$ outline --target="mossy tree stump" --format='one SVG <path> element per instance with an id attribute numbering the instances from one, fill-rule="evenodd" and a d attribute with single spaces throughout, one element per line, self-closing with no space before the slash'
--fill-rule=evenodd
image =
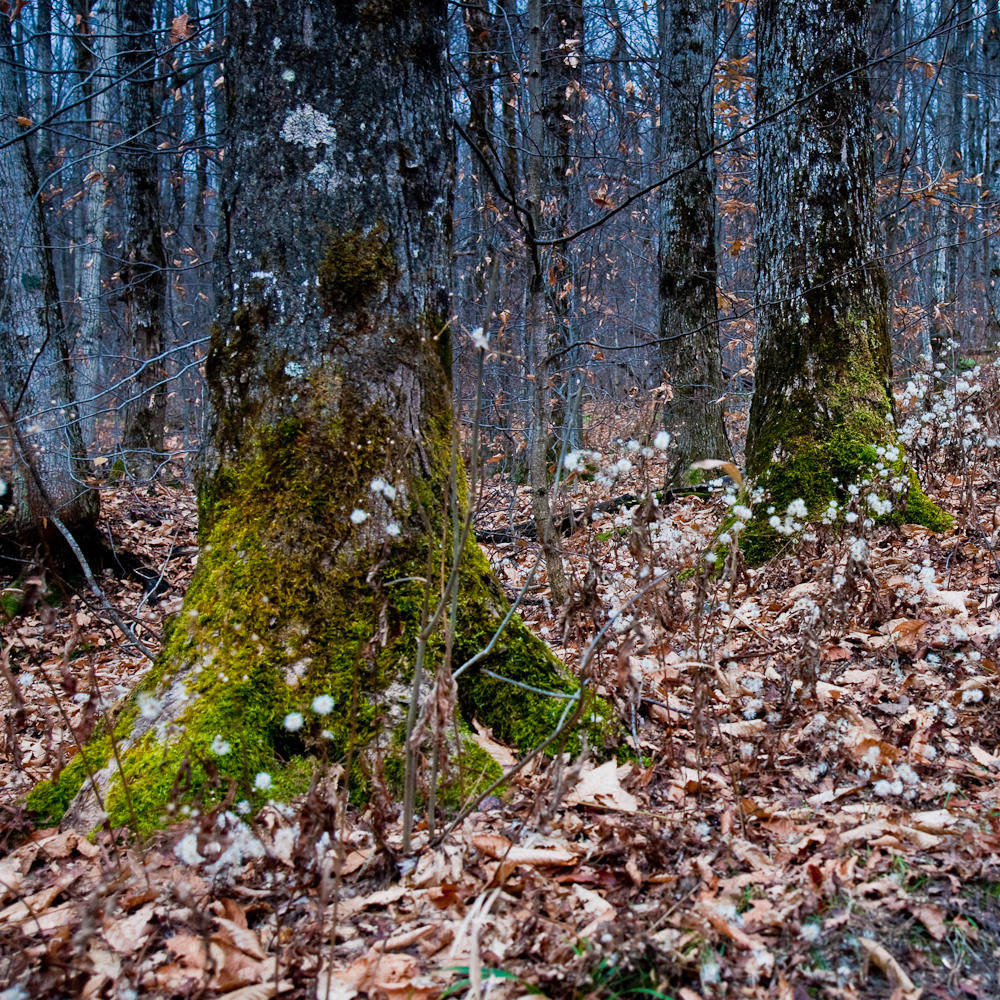
<path id="1" fill-rule="evenodd" d="M 83 751 L 112 822 L 147 831 L 166 821 L 177 803 L 284 797 L 306 787 L 316 751 L 354 762 L 356 788 L 380 765 L 390 779 L 401 769 L 403 725 L 422 617 L 441 595 L 451 559 L 452 504 L 462 505 L 464 486 L 454 475 L 449 332 L 452 153 L 443 1 L 417 5 L 346 3 L 324 5 L 321 23 L 311 2 L 257 0 L 232 6 L 226 80 L 230 126 L 220 239 L 221 310 L 208 361 L 213 423 L 200 494 L 201 554 L 195 576 L 156 665 L 135 696 Z M 499 737 L 527 751 L 553 730 L 566 702 L 506 684 L 473 667 L 461 678 L 457 696 L 465 718 L 477 717 Z M 456 666 L 487 645 L 507 608 L 475 543 L 468 544 L 460 573 L 451 659 Z M 545 647 L 514 618 L 482 666 L 544 690 L 571 692 L 577 687 Z M 81 755 L 52 783 L 36 789 L 29 804 L 46 819 L 55 820 L 81 786 L 67 820 L 88 828 L 102 812 Z M 473 779 L 496 766 L 474 754 L 464 770 Z M 441 660 L 445 644 L 440 634 L 429 643 L 430 669 Z"/>

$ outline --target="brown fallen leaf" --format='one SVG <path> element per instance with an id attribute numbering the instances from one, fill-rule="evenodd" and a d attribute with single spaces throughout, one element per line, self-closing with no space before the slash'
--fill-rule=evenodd
<path id="1" fill-rule="evenodd" d="M 4 901 L 9 896 L 14 896 L 19 893 L 24 882 L 25 877 L 15 859 L 8 858 L 0 862 L 0 901 Z"/>
<path id="2" fill-rule="evenodd" d="M 919 996 L 919 992 L 912 981 L 899 964 L 886 948 L 879 943 L 871 939 L 859 937 L 859 941 L 865 951 L 868 958 L 875 963 L 894 987 L 900 989 L 906 995 L 912 996 L 914 1000 Z"/>
<path id="3" fill-rule="evenodd" d="M 718 730 L 724 735 L 739 738 L 749 738 L 759 734 L 768 728 L 765 720 L 761 719 L 753 719 L 727 723 L 721 723 Z"/>
<path id="4" fill-rule="evenodd" d="M 76 880 L 75 876 L 64 876 L 51 886 L 44 889 L 12 904 L 0 912 L 0 925 L 7 924 L 18 926 L 41 917 L 59 895 L 63 891 Z"/>
<path id="5" fill-rule="evenodd" d="M 266 954 L 255 932 L 235 922 L 222 917 L 215 917 L 218 929 L 213 935 L 213 939 L 230 944 L 237 949 L 258 960 L 266 959 Z"/>
<path id="6" fill-rule="evenodd" d="M 842 847 L 859 841 L 864 842 L 872 840 L 894 832 L 896 828 L 894 824 L 886 820 L 877 820 L 872 822 L 865 823 L 841 833 L 838 838 L 838 847 Z"/>
<path id="7" fill-rule="evenodd" d="M 598 767 L 585 771 L 576 787 L 570 791 L 565 800 L 568 805 L 582 805 L 623 812 L 635 812 L 638 808 L 638 801 L 632 794 L 623 789 L 620 783 L 617 763 L 613 758 Z"/>
<path id="8" fill-rule="evenodd" d="M 328 991 L 331 998 L 347 1000 L 361 992 L 382 1000 L 427 1000 L 431 995 L 440 995 L 441 985 L 429 979 L 418 985 L 419 967 L 416 959 L 408 955 L 385 954 L 374 948 L 345 968 L 321 971 L 317 985 L 317 997 L 325 997 Z"/>
<path id="9" fill-rule="evenodd" d="M 914 908 L 913 913 L 921 922 L 935 941 L 943 941 L 947 935 L 948 930 L 945 923 L 945 915 L 941 908 L 937 906 L 927 904 Z"/>
<path id="10" fill-rule="evenodd" d="M 516 864 L 539 865 L 574 865 L 579 859 L 576 853 L 567 849 L 542 847 L 531 848 L 514 845 L 504 837 L 494 834 L 474 834 L 469 838 L 472 845 L 491 858 Z"/>
<path id="11" fill-rule="evenodd" d="M 493 739 L 491 730 L 480 725 L 474 718 L 472 724 L 473 731 L 472 735 L 475 742 L 502 768 L 512 767 L 517 763 L 517 759 L 510 749 Z"/>
<path id="12" fill-rule="evenodd" d="M 958 833 L 962 828 L 961 819 L 946 809 L 937 809 L 911 813 L 907 819 L 907 825 L 926 832 L 935 834 Z"/>
<path id="13" fill-rule="evenodd" d="M 126 957 L 131 955 L 145 943 L 146 929 L 154 914 L 155 908 L 153 904 L 149 903 L 131 915 L 114 917 L 105 917 L 102 929 L 102 935 L 109 946 L 118 954 Z"/>
<path id="14" fill-rule="evenodd" d="M 1000 758 L 987 751 L 977 744 L 972 744 L 969 749 L 972 756 L 977 762 L 985 767 L 996 769 L 1000 769 Z"/>
<path id="15" fill-rule="evenodd" d="M 282 980 L 276 984 L 272 978 L 269 981 L 239 988 L 221 995 L 226 1000 L 270 1000 L 280 993 L 284 993 L 293 989 L 294 985 L 291 981 Z"/>

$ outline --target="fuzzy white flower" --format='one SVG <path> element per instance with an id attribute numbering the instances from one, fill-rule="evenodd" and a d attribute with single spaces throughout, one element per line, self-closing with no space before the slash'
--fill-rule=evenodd
<path id="1" fill-rule="evenodd" d="M 160 705 L 158 701 L 146 692 L 140 692 L 137 698 L 139 708 L 141 716 L 145 719 L 150 720 L 157 718 L 160 712 Z"/>
<path id="2" fill-rule="evenodd" d="M 214 737 L 210 747 L 211 752 L 219 756 L 226 756 L 231 750 L 231 744 L 218 734 Z"/>
<path id="3" fill-rule="evenodd" d="M 254 788 L 259 791 L 265 791 L 271 788 L 272 784 L 272 777 L 266 772 L 259 772 L 255 775 L 254 782 Z"/>
<path id="4" fill-rule="evenodd" d="M 315 696 L 311 704 L 312 711 L 318 715 L 326 715 L 330 713 L 334 706 L 334 701 L 333 697 L 327 694 Z"/>
<path id="5" fill-rule="evenodd" d="M 194 833 L 188 833 L 178 841 L 174 848 L 174 853 L 178 860 L 187 865 L 192 866 L 199 864 L 204 859 L 198 850 L 197 841 L 197 835 Z"/>
<path id="6" fill-rule="evenodd" d="M 732 512 L 735 517 L 745 522 L 750 520 L 753 515 L 752 509 L 742 504 L 738 504 L 732 508 Z"/>
<path id="7" fill-rule="evenodd" d="M 797 498 L 790 503 L 787 508 L 787 514 L 791 517 L 796 517 L 803 518 L 807 516 L 808 510 L 805 501 L 801 498 Z"/>
<path id="8" fill-rule="evenodd" d="M 487 336 L 482 325 L 472 330 L 470 336 L 476 349 L 483 351 L 488 350 L 489 345 Z"/>
<path id="9" fill-rule="evenodd" d="M 663 430 L 663 431 L 658 432 L 654 439 L 653 446 L 660 450 L 665 450 L 669 447 L 671 440 L 671 436 L 667 431 Z"/>
<path id="10" fill-rule="evenodd" d="M 360 508 L 355 508 L 350 515 L 351 522 L 357 525 L 362 524 L 368 517 L 368 513 Z"/>
<path id="11" fill-rule="evenodd" d="M 394 538 L 399 537 L 401 533 L 401 529 L 399 524 L 395 522 L 389 522 L 385 527 L 385 531 L 387 535 Z"/>
<path id="12" fill-rule="evenodd" d="M 821 935 L 821 925 L 815 922 L 809 922 L 802 925 L 800 932 L 802 939 L 810 943 L 817 943 Z"/>
<path id="13" fill-rule="evenodd" d="M 378 494 L 383 492 L 387 485 L 386 481 L 380 477 L 377 477 L 371 480 L 370 487 L 371 492 Z"/>
<path id="14" fill-rule="evenodd" d="M 291 712 L 286 715 L 283 722 L 284 728 L 291 732 L 296 732 L 302 728 L 304 721 L 303 713 L 297 712 Z"/>

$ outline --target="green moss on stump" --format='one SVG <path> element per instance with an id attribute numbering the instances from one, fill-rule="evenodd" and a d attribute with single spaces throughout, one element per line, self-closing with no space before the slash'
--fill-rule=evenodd
<path id="1" fill-rule="evenodd" d="M 105 719 L 83 749 L 72 757 L 56 778 L 39 782 L 27 796 L 26 807 L 39 827 L 55 826 L 59 823 L 70 803 L 83 786 L 90 774 L 95 774 L 106 766 L 112 757 L 112 738 L 110 734 L 113 726 L 115 740 L 121 740 L 130 730 L 139 711 L 134 702 L 118 715 L 116 719 Z"/>
<path id="2" fill-rule="evenodd" d="M 818 443 L 808 439 L 788 442 L 789 460 L 773 465 L 757 484 L 764 489 L 765 500 L 754 509 L 754 516 L 740 536 L 740 544 L 747 562 L 751 566 L 766 562 L 784 548 L 788 539 L 769 525 L 766 509 L 773 506 L 780 517 L 794 499 L 803 499 L 811 517 L 818 520 L 832 499 L 841 505 L 847 497 L 846 485 L 861 481 L 874 474 L 874 468 L 879 459 L 875 446 L 863 437 L 842 430 L 835 433 L 828 442 Z M 886 522 L 919 524 L 940 532 L 951 526 L 953 519 L 924 493 L 914 472 L 905 468 L 903 460 L 898 460 L 893 471 L 895 475 L 906 474 L 909 482 L 905 505 L 883 518 Z M 882 428 L 889 426 L 883 419 Z"/>
<path id="3" fill-rule="evenodd" d="M 39 782 L 27 796 L 26 807 L 38 827 L 46 827 L 58 825 L 70 803 L 79 791 L 87 778 L 87 762 L 92 772 L 96 772 L 105 766 L 111 754 L 110 742 L 106 737 L 91 742 L 83 751 L 72 758 L 56 779 Z"/>
<path id="4" fill-rule="evenodd" d="M 245 463 L 223 468 L 202 491 L 202 553 L 181 612 L 168 631 L 163 652 L 140 688 L 157 703 L 181 704 L 168 728 L 149 723 L 118 733 L 129 798 L 116 774 L 105 799 L 110 822 L 146 834 L 170 821 L 178 804 L 211 805 L 233 797 L 259 805 L 269 797 L 284 799 L 306 789 L 317 758 L 351 759 L 355 794 L 365 792 L 372 740 L 403 719 L 425 596 L 422 578 L 430 575 L 430 593 L 437 596 L 446 567 L 437 540 L 444 534 L 451 431 L 446 417 L 425 422 L 423 446 L 432 474 L 405 483 L 406 509 L 393 509 L 392 516 L 406 525 L 401 538 L 390 542 L 375 516 L 360 526 L 350 522 L 351 510 L 376 504 L 368 484 L 385 469 L 406 468 L 406 455 L 393 453 L 391 428 L 377 409 L 366 408 L 335 378 L 326 389 L 330 410 L 261 429 Z M 459 702 L 466 719 L 474 715 L 500 739 L 526 752 L 552 732 L 566 700 L 549 698 L 486 676 L 483 667 L 542 690 L 573 692 L 578 685 L 541 641 L 513 617 L 489 657 L 459 680 Z M 454 667 L 486 647 L 506 607 L 477 544 L 470 539 L 463 563 L 452 659 Z M 450 762 L 442 778 L 442 801 L 462 801 L 486 774 L 497 775 L 478 747 L 464 740 L 467 763 Z M 75 769 L 50 793 L 35 790 L 38 813 L 55 822 L 83 781 Z M 597 701 L 588 707 L 590 744 L 614 741 L 618 732 L 610 707 Z M 310 708 L 316 695 L 332 695 L 334 712 L 318 717 Z M 439 635 L 428 648 L 427 671 L 436 670 L 445 644 Z M 290 733 L 283 723 L 288 712 L 303 713 L 303 728 Z M 403 749 L 389 745 L 381 749 L 388 773 Z M 271 788 L 254 789 L 258 772 L 270 775 Z M 217 754 L 220 739 L 229 752 Z"/>

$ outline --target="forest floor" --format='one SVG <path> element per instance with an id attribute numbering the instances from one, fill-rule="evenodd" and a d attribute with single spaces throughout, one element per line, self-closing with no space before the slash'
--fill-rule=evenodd
<path id="1" fill-rule="evenodd" d="M 1000 996 L 1000 564 L 997 553 L 1000 501 L 997 476 L 952 465 L 932 476 L 932 493 L 957 519 L 948 533 L 862 524 L 853 538 L 821 533 L 762 569 L 709 577 L 697 569 L 726 510 L 723 494 L 678 498 L 658 509 L 607 511 L 566 540 L 566 556 L 578 585 L 570 615 L 549 607 L 542 570 L 520 609 L 571 668 L 577 666 L 600 627 L 616 616 L 589 683 L 618 706 L 632 738 L 617 759 L 535 760 L 445 837 L 421 824 L 413 854 L 402 856 L 399 811 L 386 799 L 361 812 L 345 804 L 341 771 L 335 766 L 305 801 L 266 806 L 247 826 L 230 813 L 184 820 L 145 844 L 106 831 L 88 839 L 73 832 L 33 828 L 22 807 L 26 790 L 63 764 L 100 713 L 130 690 L 148 663 L 124 641 L 92 594 L 5 582 L 3 619 L 0 790 L 0 999 L 55 997 L 405 998 L 486 997 L 616 998 L 632 994 L 676 998 L 995 998 Z M 110 538 L 162 572 L 161 592 L 151 601 L 136 582 L 105 577 L 108 598 L 153 645 L 166 616 L 177 611 L 196 558 L 194 501 L 186 486 L 108 489 L 102 515 Z M 575 477 L 563 487 L 565 504 L 576 506 L 649 487 L 660 473 L 655 455 L 620 442 L 617 481 Z M 527 493 L 498 478 L 484 482 L 478 527 L 498 529 L 527 518 Z M 534 544 L 519 541 L 486 549 L 502 582 L 515 596 L 537 562 Z M 503 764 L 514 758 L 483 732 L 481 745 Z M 662 574 L 664 581 L 636 600 L 637 591 Z"/>

